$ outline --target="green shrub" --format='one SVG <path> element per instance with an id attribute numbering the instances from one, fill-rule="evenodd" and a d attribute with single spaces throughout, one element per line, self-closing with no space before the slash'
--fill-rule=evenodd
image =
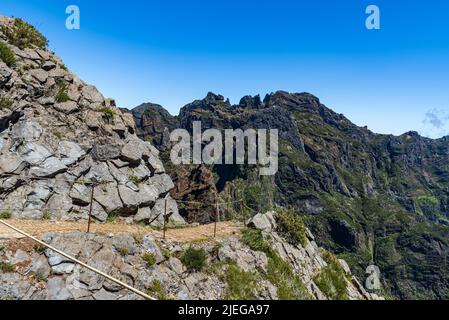
<path id="1" fill-rule="evenodd" d="M 290 243 L 296 245 L 301 244 L 304 248 L 307 244 L 307 236 L 306 227 L 301 218 L 297 213 L 290 209 L 279 208 L 276 215 L 277 227 L 277 231 Z"/>
<path id="2" fill-rule="evenodd" d="M 44 282 L 44 283 L 48 281 L 48 278 L 41 273 L 39 272 L 33 272 L 29 274 L 38 282 Z"/>
<path id="3" fill-rule="evenodd" d="M 142 235 L 138 234 L 134 234 L 133 236 L 134 240 L 136 243 L 136 244 L 140 245 L 143 244 L 144 240 L 144 237 Z"/>
<path id="4" fill-rule="evenodd" d="M 4 212 L 0 212 L 0 219 L 10 219 L 12 217 L 12 213 L 5 211 Z"/>
<path id="5" fill-rule="evenodd" d="M 121 247 L 116 247 L 116 250 L 123 256 L 125 256 L 129 254 L 129 250 L 127 248 Z"/>
<path id="6" fill-rule="evenodd" d="M 312 297 L 307 288 L 299 276 L 295 272 L 290 264 L 284 260 L 277 254 L 273 252 L 270 255 L 268 261 L 267 274 L 266 278 L 274 285 L 276 286 L 278 290 L 277 295 L 280 300 L 310 300 Z"/>
<path id="7" fill-rule="evenodd" d="M 0 262 L 0 270 L 5 273 L 11 273 L 15 271 L 15 268 L 11 263 L 7 262 Z"/>
<path id="8" fill-rule="evenodd" d="M 84 185 L 84 186 L 88 185 L 88 181 L 80 177 L 81 178 L 76 179 L 74 183 L 75 184 Z"/>
<path id="9" fill-rule="evenodd" d="M 0 110 L 5 109 L 10 109 L 12 107 L 13 103 L 14 102 L 10 99 L 6 98 L 1 97 L 3 98 L 0 98 Z"/>
<path id="10" fill-rule="evenodd" d="M 166 300 L 167 298 L 166 294 L 163 288 L 162 283 L 158 280 L 153 280 L 150 286 L 147 291 L 147 294 L 151 296 L 157 296 L 155 297 L 159 300 Z"/>
<path id="11" fill-rule="evenodd" d="M 2 26 L 1 30 L 7 38 L 10 43 L 22 49 L 31 47 L 36 46 L 43 49 L 48 45 L 48 40 L 39 32 L 35 28 L 35 27 L 20 19 L 16 18 L 11 26 Z"/>
<path id="12" fill-rule="evenodd" d="M 264 252 L 267 256 L 268 260 L 267 273 L 265 274 L 265 278 L 278 288 L 278 298 L 282 300 L 308 300 L 312 298 L 301 278 L 295 273 L 291 265 L 280 257 L 263 238 L 261 231 L 253 229 L 247 229 L 242 232 L 242 242 L 250 247 L 251 250 Z"/>
<path id="13" fill-rule="evenodd" d="M 336 256 L 325 250 L 322 254 L 323 258 L 328 265 L 320 271 L 320 273 L 314 278 L 314 282 L 323 293 L 329 298 L 333 300 L 347 300 L 348 298 L 346 275 Z"/>
<path id="14" fill-rule="evenodd" d="M 218 257 L 220 249 L 222 248 L 222 244 L 220 243 L 216 243 L 218 244 L 215 244 L 211 251 L 210 255 L 213 257 Z"/>
<path id="15" fill-rule="evenodd" d="M 436 205 L 440 204 L 439 203 L 439 201 L 436 197 L 432 196 L 425 195 L 423 196 L 418 196 L 416 200 L 420 203 L 430 203 Z"/>
<path id="16" fill-rule="evenodd" d="M 267 253 L 270 252 L 271 248 L 268 244 L 263 238 L 262 234 L 260 230 L 252 229 L 244 229 L 242 232 L 242 242 L 252 249 L 254 251 L 259 251 Z"/>
<path id="17" fill-rule="evenodd" d="M 6 65 L 10 67 L 16 63 L 16 58 L 12 50 L 5 44 L 0 42 L 0 60 L 2 60 Z"/>
<path id="18" fill-rule="evenodd" d="M 137 185 L 141 182 L 140 178 L 134 175 L 130 175 L 132 176 L 129 176 L 130 181 Z"/>
<path id="19" fill-rule="evenodd" d="M 433 221 L 443 218 L 444 220 L 446 217 L 441 212 L 440 204 L 439 200 L 435 197 L 431 196 L 421 196 L 416 198 L 417 206 L 416 206 L 418 210 L 422 213 L 429 219 Z"/>
<path id="20" fill-rule="evenodd" d="M 50 220 L 52 215 L 51 216 L 51 212 L 47 210 L 46 209 L 43 213 L 42 220 Z"/>
<path id="21" fill-rule="evenodd" d="M 112 108 L 108 107 L 103 107 L 98 110 L 103 113 L 106 117 L 106 118 L 111 119 L 113 119 L 115 115 L 115 111 Z"/>
<path id="22" fill-rule="evenodd" d="M 184 253 L 181 258 L 182 263 L 184 264 L 188 271 L 201 271 L 204 267 L 206 263 L 207 254 L 201 249 L 195 249 L 191 247 L 189 247 Z"/>
<path id="23" fill-rule="evenodd" d="M 156 259 L 154 254 L 148 253 L 144 253 L 142 256 L 142 260 L 146 262 L 146 266 L 149 268 L 153 266 L 156 262 Z"/>
<path id="24" fill-rule="evenodd" d="M 107 218 L 106 221 L 108 223 L 112 223 L 116 222 L 120 215 L 119 216 L 119 212 L 114 211 L 114 212 L 109 213 Z"/>
<path id="25" fill-rule="evenodd" d="M 68 87 L 66 83 L 62 81 L 58 81 L 57 83 L 58 87 L 58 91 L 55 97 L 56 102 L 58 103 L 62 103 L 66 102 L 70 100 L 70 98 L 68 95 Z"/>
<path id="26" fill-rule="evenodd" d="M 246 272 L 238 267 L 238 265 L 234 262 L 228 266 L 225 276 L 225 280 L 227 285 L 225 296 L 225 300 L 251 300 L 255 299 L 256 283 L 256 278 L 254 274 L 250 272 Z"/>
<path id="27" fill-rule="evenodd" d="M 63 139 L 62 138 L 62 134 L 58 132 L 54 132 L 56 133 L 53 133 L 54 137 L 59 140 Z"/>

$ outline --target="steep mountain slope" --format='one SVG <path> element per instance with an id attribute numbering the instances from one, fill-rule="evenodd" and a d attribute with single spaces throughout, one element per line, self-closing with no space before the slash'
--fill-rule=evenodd
<path id="1" fill-rule="evenodd" d="M 0 23 L 0 211 L 7 211 L 17 218 L 45 219 L 54 218 L 77 220 L 87 218 L 90 207 L 92 185 L 94 185 L 92 212 L 94 218 L 102 222 L 112 215 L 124 216 L 131 221 L 161 223 L 165 202 L 164 198 L 174 186 L 158 156 L 159 152 L 150 143 L 140 140 L 135 133 L 135 126 L 132 116 L 117 109 L 113 100 L 104 98 L 95 87 L 86 84 L 64 66 L 63 62 L 46 49 L 47 40 L 31 26 L 21 20 L 1 17 Z M 167 204 L 173 222 L 184 223 L 178 214 L 176 202 L 168 196 Z"/>
<path id="2" fill-rule="evenodd" d="M 243 199 L 251 213 L 267 210 L 274 204 L 293 207 L 304 219 L 317 237 L 320 244 L 346 258 L 358 276 L 363 277 L 367 265 L 374 264 L 380 266 L 384 291 L 400 298 L 449 298 L 448 257 L 449 250 L 448 205 L 449 168 L 446 163 L 449 155 L 448 137 L 436 140 L 424 138 L 413 132 L 398 136 L 374 134 L 366 128 L 357 127 L 342 115 L 334 112 L 320 103 L 319 99 L 307 93 L 293 94 L 285 92 L 278 92 L 267 95 L 263 101 L 258 97 L 243 97 L 238 105 L 232 105 L 221 96 L 210 93 L 205 99 L 196 101 L 183 107 L 175 119 L 178 124 L 171 126 L 163 118 L 156 121 L 163 125 L 157 132 L 169 131 L 177 127 L 191 129 L 192 121 L 201 120 L 203 130 L 210 128 L 250 128 L 279 129 L 280 140 L 279 171 L 274 178 L 258 176 L 254 167 L 217 165 L 206 169 L 215 175 L 216 187 L 223 198 Z M 149 105 L 145 111 L 140 110 L 140 118 L 135 117 L 141 126 L 139 134 L 145 138 L 145 130 L 154 123 L 155 110 Z M 205 222 L 203 218 L 187 211 L 182 213 L 190 220 Z M 167 114 L 159 110 L 157 115 Z"/>
<path id="3" fill-rule="evenodd" d="M 318 248 L 310 232 L 304 228 L 304 237 L 300 243 L 289 241 L 284 233 L 279 231 L 278 213 L 271 212 L 256 216 L 250 223 L 251 228 L 244 232 L 243 237 L 235 236 L 217 239 L 217 241 L 186 244 L 169 241 L 159 241 L 149 236 L 140 237 L 129 234 L 116 234 L 109 236 L 82 233 L 64 234 L 48 234 L 42 237 L 44 241 L 82 259 L 91 265 L 158 299 L 298 299 L 378 299 L 378 296 L 367 293 L 353 275 L 344 261 L 337 259 L 330 253 Z M 140 298 L 112 282 L 48 250 L 44 250 L 27 239 L 0 242 L 2 249 L 0 253 L 0 300 L 11 299 L 39 300 L 43 299 L 124 300 L 132 300 Z"/>

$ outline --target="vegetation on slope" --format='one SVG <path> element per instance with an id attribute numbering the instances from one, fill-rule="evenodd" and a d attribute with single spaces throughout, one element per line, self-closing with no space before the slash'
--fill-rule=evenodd
<path id="1" fill-rule="evenodd" d="M 5 43 L 1 42 L 0 43 L 0 60 L 4 62 L 7 66 L 11 67 L 12 66 L 16 63 L 16 58 L 13 52 L 12 51 Z"/>
<path id="2" fill-rule="evenodd" d="M 1 30 L 11 44 L 20 48 L 21 49 L 29 48 L 35 46 L 39 48 L 44 49 L 48 44 L 48 40 L 33 26 L 22 20 L 16 17 L 11 25 L 5 25 L 1 27 Z"/>
<path id="3" fill-rule="evenodd" d="M 298 275 L 294 271 L 289 263 L 282 259 L 270 246 L 263 238 L 260 230 L 250 229 L 243 230 L 242 242 L 249 246 L 252 250 L 264 252 L 267 256 L 268 260 L 268 268 L 267 273 L 262 275 L 268 280 L 278 289 L 278 298 L 282 300 L 307 300 L 312 298 L 304 284 Z"/>

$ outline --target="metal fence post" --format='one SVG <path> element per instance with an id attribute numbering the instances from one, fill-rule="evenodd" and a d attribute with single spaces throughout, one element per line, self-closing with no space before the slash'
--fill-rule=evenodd
<path id="1" fill-rule="evenodd" d="M 165 241 L 166 235 L 166 228 L 167 212 L 167 200 L 165 197 L 164 202 L 164 208 L 163 225 L 163 238 Z"/>
<path id="2" fill-rule="evenodd" d="M 92 215 L 93 201 L 95 185 L 93 182 L 91 189 L 90 207 L 89 209 L 88 226 L 87 233 L 90 233 L 91 219 Z"/>
<path id="3" fill-rule="evenodd" d="M 219 209 L 218 204 L 217 196 L 215 193 L 215 202 L 216 210 L 214 226 L 214 238 L 216 237 L 217 229 L 217 222 L 219 213 Z"/>

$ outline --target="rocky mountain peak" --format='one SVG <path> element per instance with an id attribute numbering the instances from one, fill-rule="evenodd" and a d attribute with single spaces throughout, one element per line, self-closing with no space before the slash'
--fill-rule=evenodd
<path id="1" fill-rule="evenodd" d="M 161 106 L 157 104 L 149 103 L 143 103 L 137 107 L 132 110 L 131 112 L 135 120 L 137 129 L 138 128 L 140 128 L 145 125 L 142 121 L 144 122 L 145 120 L 144 114 L 149 114 L 160 115 L 158 116 L 165 118 L 163 119 L 168 119 L 172 118 L 168 111 L 166 110 Z M 127 111 L 129 110 L 125 110 L 123 111 Z"/>
<path id="2" fill-rule="evenodd" d="M 76 220 L 87 218 L 90 205 L 90 194 L 92 185 L 96 184 L 93 200 L 93 216 L 99 221 L 104 221 L 111 215 L 123 215 L 130 221 L 149 221 L 157 217 L 155 224 L 161 221 L 165 197 L 175 222 L 184 223 L 178 214 L 176 202 L 167 195 L 174 184 L 165 171 L 156 148 L 136 136 L 133 115 L 117 108 L 114 100 L 105 98 L 95 87 L 84 82 L 66 68 L 61 60 L 45 48 L 43 38 L 33 27 L 18 19 L 1 18 L 0 41 L 1 54 L 0 65 L 0 207 L 12 213 L 14 217 L 39 219 L 45 216 L 55 218 Z"/>
<path id="3" fill-rule="evenodd" d="M 188 104 L 182 108 L 181 107 L 181 112 L 183 112 L 183 110 L 187 111 L 195 109 L 202 109 L 212 111 L 219 108 L 229 108 L 231 105 L 228 98 L 225 100 L 224 96 L 215 94 L 216 93 L 209 92 L 205 98 L 200 100 L 196 100 L 193 102 Z"/>
<path id="4" fill-rule="evenodd" d="M 225 100 L 224 96 L 220 95 L 218 95 L 212 92 L 208 92 L 206 97 L 203 99 L 205 103 L 210 104 L 218 104 L 224 102 Z"/>
<path id="5" fill-rule="evenodd" d="M 264 181 L 258 177 L 250 166 L 245 167 L 218 165 L 211 168 L 202 168 L 200 176 L 198 168 L 191 168 L 182 172 L 177 169 L 167 168 L 178 186 L 172 196 L 180 200 L 187 200 L 187 193 L 194 194 L 200 202 L 207 197 L 207 190 L 215 185 L 220 196 L 224 199 L 245 199 L 245 204 L 255 212 L 264 208 L 269 209 L 273 203 L 286 207 L 292 206 L 300 216 L 304 216 L 319 242 L 328 249 L 351 257 L 348 262 L 353 270 L 362 278 L 368 265 L 374 262 L 380 268 L 384 278 L 383 286 L 394 296 L 409 299 L 417 298 L 417 292 L 422 292 L 422 297 L 445 298 L 449 285 L 447 281 L 449 244 L 449 195 L 447 188 L 449 173 L 446 165 L 449 152 L 448 137 L 434 140 L 422 137 L 417 132 L 409 132 L 399 136 L 376 134 L 363 127 L 359 127 L 344 116 L 323 105 L 318 98 L 308 93 L 292 93 L 277 91 L 266 96 L 260 105 L 258 97 L 247 96 L 241 99 L 240 103 L 230 108 L 219 106 L 209 107 L 201 99 L 184 107 L 177 119 L 178 127 L 166 127 L 170 130 L 180 127 L 189 130 L 193 120 L 202 120 L 202 129 L 251 128 L 270 128 L 279 130 L 279 171 L 272 180 Z M 182 214 L 191 221 L 210 222 L 207 216 L 187 207 Z M 191 184 L 191 176 L 204 177 L 217 177 L 213 180 L 197 179 L 201 183 Z M 405 266 L 411 272 L 406 276 L 395 269 L 398 265 Z M 151 116 L 146 124 L 151 127 Z M 432 261 L 432 267 L 425 262 Z M 154 143 L 161 150 L 160 144 Z"/>
<path id="6" fill-rule="evenodd" d="M 253 97 L 248 95 L 242 98 L 239 103 L 239 107 L 244 108 L 249 108 L 254 109 L 252 108 L 257 108 L 261 107 L 262 103 L 260 96 L 261 95 L 257 95 Z"/>
<path id="7" fill-rule="evenodd" d="M 321 104 L 319 99 L 313 95 L 308 93 L 291 93 L 284 91 L 278 91 L 273 93 L 266 95 L 264 99 L 264 104 L 268 107 L 279 105 L 277 106 L 296 107 L 301 106 L 306 107 L 317 110 Z"/>

